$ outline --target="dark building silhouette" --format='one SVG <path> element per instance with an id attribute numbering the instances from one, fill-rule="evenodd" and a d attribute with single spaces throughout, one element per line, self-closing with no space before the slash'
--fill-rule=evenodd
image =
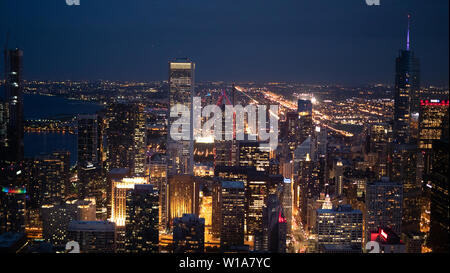
<path id="1" fill-rule="evenodd" d="M 419 98 L 418 100 L 420 84 L 420 64 L 418 58 L 417 59 L 410 47 L 410 32 L 409 23 L 410 15 L 408 15 L 408 21 L 407 44 L 405 50 L 400 50 L 400 53 L 396 60 L 395 88 L 394 117 L 394 122 L 393 131 L 395 140 L 400 144 L 408 143 L 410 140 L 410 125 L 412 113 L 417 112 L 419 107 Z"/>
<path id="2" fill-rule="evenodd" d="M 183 216 L 173 219 L 173 231 L 174 253 L 197 253 L 204 252 L 204 242 L 205 222 L 205 218 L 200 218 L 194 214 L 183 214 Z"/>
<path id="3" fill-rule="evenodd" d="M 2 112 L 0 121 L 5 125 L 7 134 L 3 133 L 3 137 L 1 153 L 1 159 L 11 161 L 18 161 L 23 158 L 24 148 L 23 142 L 24 132 L 23 124 L 24 120 L 23 113 L 23 86 L 22 71 L 23 51 L 19 49 L 5 50 L 4 52 L 5 68 L 5 103 L 1 108 Z"/>
<path id="4" fill-rule="evenodd" d="M 126 218 L 125 231 L 126 235 L 125 248 L 126 252 L 137 253 L 158 253 L 159 233 L 158 229 L 159 225 L 158 213 L 159 215 L 159 207 L 158 203 L 159 199 L 158 192 L 151 184 L 136 184 L 133 190 L 127 192 L 126 209 Z"/>

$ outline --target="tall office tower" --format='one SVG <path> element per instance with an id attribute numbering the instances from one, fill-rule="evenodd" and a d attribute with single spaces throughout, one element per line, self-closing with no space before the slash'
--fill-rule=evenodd
<path id="1" fill-rule="evenodd" d="M 117 252 L 125 252 L 125 239 L 127 211 L 127 196 L 128 192 L 134 189 L 136 185 L 141 184 L 148 184 L 147 179 L 142 177 L 137 177 L 129 178 L 125 177 L 120 180 L 112 179 L 111 182 L 111 216 L 110 221 L 115 223 L 116 233 L 116 242 Z"/>
<path id="2" fill-rule="evenodd" d="M 430 174 L 431 169 L 431 162 L 432 144 L 434 140 L 442 139 L 441 138 L 444 132 L 445 122 L 447 119 L 447 125 L 448 127 L 449 104 L 449 100 L 430 99 L 432 100 L 420 100 L 419 125 L 419 134 L 418 147 L 421 151 L 423 155 L 424 163 L 424 175 Z"/>
<path id="3" fill-rule="evenodd" d="M 26 189 L 17 187 L 0 187 L 2 189 L 0 193 L 0 234 L 5 232 L 25 233 L 25 224 L 26 202 Z"/>
<path id="4" fill-rule="evenodd" d="M 143 106 L 140 104 L 136 104 L 114 103 L 108 107 L 107 115 L 108 123 L 106 131 L 107 137 L 107 169 L 110 170 L 114 168 L 129 168 L 133 176 L 145 176 L 145 122 Z"/>
<path id="5" fill-rule="evenodd" d="M 8 108 L 7 139 L 7 148 L 1 158 L 11 161 L 20 161 L 23 157 L 24 149 L 23 145 L 24 129 L 23 124 L 24 120 L 23 107 L 23 96 L 22 94 L 23 90 L 22 67 L 23 51 L 19 49 L 7 50 L 5 49 L 5 98 Z"/>
<path id="6" fill-rule="evenodd" d="M 234 166 L 237 164 L 236 151 L 237 147 L 237 142 L 233 133 L 226 132 L 226 130 L 222 130 L 222 140 L 214 139 L 214 166 Z M 216 105 L 220 106 L 222 113 L 222 128 L 226 128 L 226 119 L 225 110 L 227 104 L 233 106 L 233 103 L 229 99 L 227 95 L 225 90 L 223 90 L 221 95 L 218 100 Z M 227 140 L 231 138 L 233 140 Z"/>
<path id="7" fill-rule="evenodd" d="M 342 196 L 343 194 L 344 172 L 343 168 L 343 163 L 341 159 L 339 159 L 335 161 L 334 168 L 335 189 L 335 195 L 338 196 Z"/>
<path id="8" fill-rule="evenodd" d="M 430 236 L 428 245 L 430 246 L 433 252 L 442 252 L 449 253 L 449 238 L 450 234 L 449 221 L 449 181 L 448 177 L 449 163 L 449 144 L 448 139 L 444 140 L 435 140 L 433 143 L 433 153 L 431 162 L 432 166 L 431 172 L 427 180 L 431 182 L 430 184 L 431 190 L 430 197 L 431 201 L 430 208 Z"/>
<path id="9" fill-rule="evenodd" d="M 419 104 L 418 95 L 420 87 L 420 64 L 410 47 L 410 29 L 409 25 L 410 15 L 408 15 L 408 25 L 406 50 L 400 50 L 400 54 L 396 61 L 395 89 L 394 106 L 394 127 L 393 125 L 394 138 L 398 144 L 408 143 L 410 140 L 410 123 L 412 114 L 418 111 Z"/>
<path id="10" fill-rule="evenodd" d="M 94 195 L 97 199 L 97 203 L 101 203 L 101 197 L 103 194 L 102 189 L 106 189 L 106 181 L 102 172 L 103 162 L 102 154 L 103 152 L 103 119 L 98 115 L 77 115 L 77 127 L 78 131 L 77 138 L 77 152 L 78 156 L 77 167 L 77 175 L 80 182 L 80 196 L 85 197 L 89 195 Z"/>
<path id="11" fill-rule="evenodd" d="M 74 220 L 78 221 L 81 220 L 95 221 L 95 201 L 87 199 L 82 200 L 69 200 L 65 202 L 53 202 L 42 205 L 41 210 L 43 230 L 42 231 L 44 240 L 51 243 L 55 246 L 64 246 L 67 242 L 67 230 L 70 222 Z"/>
<path id="12" fill-rule="evenodd" d="M 158 153 L 154 153 L 150 158 L 149 167 L 150 183 L 158 190 L 159 194 L 159 217 L 160 227 L 163 231 L 168 225 L 168 209 L 167 211 L 168 206 L 167 189 L 168 184 L 167 173 L 167 160 L 166 156 Z"/>
<path id="13" fill-rule="evenodd" d="M 239 166 L 255 166 L 257 171 L 268 171 L 269 169 L 270 157 L 270 153 L 268 149 L 261 148 L 259 147 L 260 143 L 256 141 L 239 141 Z"/>
<path id="14" fill-rule="evenodd" d="M 422 185 L 421 181 L 422 179 L 421 175 L 419 175 L 417 166 L 418 150 L 416 145 L 412 144 L 404 144 L 400 145 L 395 145 L 392 154 L 392 169 L 390 179 L 394 181 L 400 181 L 403 185 L 403 213 L 402 232 L 418 232 L 420 228 L 421 207 Z M 401 234 L 395 230 L 394 230 L 397 234 Z"/>
<path id="15" fill-rule="evenodd" d="M 193 174 L 193 161 L 194 149 L 193 128 L 192 103 L 194 94 L 195 80 L 194 82 L 195 63 L 187 59 L 176 59 L 176 60 L 169 62 L 169 101 L 170 111 L 176 104 L 180 104 L 186 107 L 188 112 L 182 113 L 183 116 L 190 116 L 189 122 L 183 123 L 183 128 L 189 128 L 189 139 L 187 139 L 176 141 L 172 138 L 170 132 L 173 122 L 179 118 L 177 117 L 169 117 L 168 128 L 169 131 L 167 144 L 168 166 L 168 171 L 170 175 L 179 174 Z M 180 132 L 175 132 L 175 135 L 181 137 L 182 133 Z"/>
<path id="16" fill-rule="evenodd" d="M 68 169 L 65 157 L 61 158 L 56 156 L 50 155 L 35 159 L 31 170 L 31 178 L 28 183 L 28 190 L 30 197 L 31 205 L 33 208 L 37 208 L 44 204 L 62 200 L 65 196 L 65 187 L 66 187 L 69 174 L 67 173 Z"/>
<path id="17" fill-rule="evenodd" d="M 363 215 L 361 211 L 352 209 L 351 205 L 340 205 L 331 209 L 321 209 L 317 210 L 317 222 L 316 224 L 319 248 L 322 245 L 335 245 L 358 248 L 361 250 L 363 238 Z"/>
<path id="18" fill-rule="evenodd" d="M 91 166 L 102 167 L 102 149 L 103 151 L 102 143 L 103 145 L 102 136 L 102 125 L 103 123 L 101 117 L 95 114 L 93 115 L 77 115 L 77 127 L 78 131 L 77 138 L 77 148 L 78 158 L 77 167 L 84 167 Z"/>
<path id="19" fill-rule="evenodd" d="M 168 177 L 168 200 L 169 198 L 168 207 L 168 221 L 171 226 L 174 218 L 180 217 L 184 214 L 199 214 L 199 184 L 196 180 L 192 175 L 174 175 Z"/>
<path id="20" fill-rule="evenodd" d="M 328 135 L 327 128 L 316 127 L 315 130 L 316 141 L 317 151 L 317 155 L 320 157 L 325 157 L 327 156 L 328 144 L 328 138 L 327 140 Z"/>
<path id="21" fill-rule="evenodd" d="M 174 218 L 173 223 L 173 231 L 174 253 L 199 253 L 204 252 L 205 230 L 205 218 L 200 218 L 194 214 L 184 214 L 180 217 Z"/>
<path id="22" fill-rule="evenodd" d="M 135 112 L 136 118 L 136 122 L 134 130 L 134 157 L 133 172 L 134 176 L 143 177 L 148 175 L 146 168 L 146 122 L 145 109 L 143 103 L 137 103 Z"/>
<path id="23" fill-rule="evenodd" d="M 302 99 L 298 100 L 298 111 L 299 127 L 299 131 L 297 132 L 298 138 L 298 143 L 300 144 L 304 142 L 309 136 L 312 136 L 313 132 L 312 110 L 312 104 L 310 100 L 300 100 Z"/>
<path id="24" fill-rule="evenodd" d="M 118 182 L 127 177 L 130 177 L 131 175 L 129 168 L 116 168 L 110 170 L 107 175 L 107 219 L 111 219 L 112 215 L 112 210 L 113 210 L 112 206 L 113 192 L 112 190 L 113 184 Z"/>
<path id="25" fill-rule="evenodd" d="M 399 235 L 401 231 L 402 217 L 403 185 L 398 182 L 390 181 L 387 177 L 383 177 L 380 181 L 369 182 L 366 186 L 366 217 L 365 221 L 366 241 L 370 240 L 370 233 L 377 232 L 380 227 L 389 227 Z"/>
<path id="26" fill-rule="evenodd" d="M 292 191 L 293 191 L 291 179 L 287 178 L 284 178 L 284 182 L 282 186 L 281 192 L 279 196 L 283 210 L 283 213 L 287 222 L 287 229 L 286 231 L 289 235 L 291 232 L 292 225 L 293 211 L 293 206 Z"/>
<path id="27" fill-rule="evenodd" d="M 287 220 L 284 215 L 283 208 L 276 195 L 272 194 L 268 196 L 266 205 L 264 206 L 263 215 L 262 227 L 264 235 L 263 236 L 263 242 L 261 250 L 267 251 L 270 253 L 285 253 L 286 251 Z"/>
<path id="28" fill-rule="evenodd" d="M 144 184 L 148 184 L 147 179 L 142 177 L 126 178 L 127 177 L 120 179 L 111 179 L 111 190 L 112 195 L 111 204 L 111 216 L 110 221 L 115 223 L 118 229 L 122 229 L 125 225 L 126 220 L 127 216 L 126 214 L 127 210 L 127 193 L 135 188 L 136 185 Z"/>
<path id="29" fill-rule="evenodd" d="M 220 246 L 223 251 L 228 251 L 236 247 L 244 246 L 244 224 L 245 190 L 243 182 L 235 181 L 222 181 L 221 184 L 220 197 L 221 217 L 220 240 Z"/>
<path id="30" fill-rule="evenodd" d="M 135 184 L 134 190 L 130 190 L 127 194 L 126 201 L 126 225 L 125 223 L 126 237 L 125 248 L 126 252 L 135 253 L 158 253 L 159 235 L 159 222 L 158 218 L 159 210 L 159 198 L 157 189 L 149 184 Z"/>
<path id="31" fill-rule="evenodd" d="M 286 119 L 285 123 L 284 130 L 282 131 L 287 131 L 282 134 L 284 138 L 288 145 L 289 151 L 292 152 L 297 148 L 297 146 L 301 144 L 303 142 L 299 142 L 299 114 L 296 112 L 288 112 L 286 115 Z"/>
<path id="32" fill-rule="evenodd" d="M 366 152 L 369 157 L 374 156 L 375 160 L 372 162 L 370 162 L 372 170 L 376 173 L 379 179 L 384 176 L 387 176 L 388 169 L 387 168 L 388 148 L 388 144 L 392 142 L 392 129 L 390 124 L 384 123 L 377 123 L 370 126 L 367 138 L 366 148 Z"/>
<path id="33" fill-rule="evenodd" d="M 68 227 L 68 239 L 78 242 L 80 247 L 80 253 L 114 253 L 116 250 L 116 240 L 115 223 L 106 221 L 71 221 Z"/>
<path id="34" fill-rule="evenodd" d="M 262 231 L 263 212 L 263 208 L 267 201 L 269 194 L 275 194 L 279 186 L 281 186 L 283 182 L 283 177 L 276 175 L 268 175 L 263 172 L 259 172 L 249 175 L 248 182 L 246 189 L 245 219 L 246 227 L 246 234 L 253 238 L 254 245 L 254 249 L 258 250 L 262 249 L 263 229 Z"/>
<path id="35" fill-rule="evenodd" d="M 0 99 L 0 156 L 1 160 L 6 159 L 6 154 L 8 151 L 8 145 L 9 147 L 8 138 L 8 134 L 7 136 L 8 130 L 7 131 L 8 126 L 9 114 L 8 104 Z"/>

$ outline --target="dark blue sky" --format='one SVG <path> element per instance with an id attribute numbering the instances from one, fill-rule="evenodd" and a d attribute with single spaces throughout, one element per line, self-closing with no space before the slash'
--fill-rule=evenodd
<path id="1" fill-rule="evenodd" d="M 10 47 L 18 46 L 24 49 L 25 77 L 29 79 L 56 79 L 167 80 L 167 61 L 174 57 L 191 57 L 197 64 L 196 76 L 198 80 L 257 81 L 290 81 L 310 83 L 341 83 L 350 84 L 384 82 L 393 83 L 395 59 L 399 49 L 405 47 L 406 25 L 406 13 L 411 12 L 413 17 L 411 38 L 413 47 L 422 64 L 422 81 L 426 84 L 449 85 L 449 0 L 381 0 L 381 6 L 367 6 L 364 0 L 88 0 L 81 0 L 81 6 L 67 6 L 63 0 L 0 0 L 0 46 L 4 45 L 7 30 L 11 32 Z"/>

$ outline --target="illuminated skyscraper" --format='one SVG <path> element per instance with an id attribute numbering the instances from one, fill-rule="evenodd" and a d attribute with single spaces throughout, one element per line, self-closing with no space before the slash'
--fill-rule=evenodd
<path id="1" fill-rule="evenodd" d="M 220 245 L 222 250 L 227 251 L 234 247 L 239 247 L 244 245 L 244 228 L 245 190 L 243 182 L 235 181 L 223 181 L 221 183 L 220 200 L 221 214 Z"/>
<path id="2" fill-rule="evenodd" d="M 297 135 L 296 133 L 298 140 L 298 144 L 300 144 L 304 141 L 310 136 L 312 136 L 313 131 L 312 110 L 312 104 L 310 100 L 300 100 L 302 99 L 298 100 L 298 113 L 299 125 Z"/>
<path id="3" fill-rule="evenodd" d="M 162 229 L 166 228 L 168 224 L 168 204 L 167 185 L 168 181 L 167 172 L 167 159 L 164 155 L 156 153 L 150 157 L 149 167 L 150 183 L 158 190 L 159 194 L 159 217 L 160 225 Z"/>
<path id="4" fill-rule="evenodd" d="M 333 245 L 357 247 L 361 250 L 363 238 L 363 216 L 361 211 L 352 209 L 351 205 L 340 205 L 331 209 L 321 209 L 317 210 L 317 223 L 316 225 L 319 245 Z"/>
<path id="5" fill-rule="evenodd" d="M 257 171 L 268 171 L 269 169 L 270 157 L 270 153 L 268 149 L 260 148 L 260 143 L 256 141 L 239 141 L 239 166 L 255 166 Z"/>
<path id="6" fill-rule="evenodd" d="M 135 188 L 135 185 L 144 184 L 148 184 L 147 179 L 140 177 L 133 178 L 125 178 L 118 180 L 112 179 L 111 191 L 112 191 L 111 209 L 112 207 L 111 216 L 111 221 L 115 223 L 118 228 L 125 226 L 126 216 L 127 218 L 126 211 L 126 206 L 127 208 L 126 201 L 127 193 Z"/>
<path id="7" fill-rule="evenodd" d="M 43 156 L 32 161 L 31 176 L 28 185 L 28 191 L 30 196 L 32 207 L 37 208 L 44 204 L 62 200 L 65 196 L 65 192 L 67 183 L 69 166 L 68 158 L 69 154 L 57 153 L 54 155 Z"/>
<path id="8" fill-rule="evenodd" d="M 344 172 L 343 168 L 343 163 L 341 159 L 338 159 L 335 163 L 334 168 L 335 188 L 335 194 L 338 196 L 342 196 L 343 194 Z"/>
<path id="9" fill-rule="evenodd" d="M 146 184 L 136 184 L 133 190 L 130 190 L 127 194 L 126 205 L 125 246 L 126 252 L 137 253 L 158 253 L 159 233 L 159 224 L 158 217 L 159 209 L 158 200 L 159 202 L 158 192 L 152 185 Z"/>
<path id="10" fill-rule="evenodd" d="M 106 130 L 107 138 L 107 169 L 110 170 L 114 168 L 129 168 L 133 176 L 145 176 L 145 121 L 143 105 L 139 104 L 114 103 L 108 107 L 107 114 L 108 125 Z"/>
<path id="11" fill-rule="evenodd" d="M 189 128 L 189 140 L 186 139 L 178 141 L 172 139 L 170 131 L 174 121 L 178 119 L 177 117 L 169 117 L 168 128 L 169 131 L 167 145 L 168 163 L 168 171 L 170 175 L 177 174 L 193 174 L 193 168 L 194 144 L 192 122 L 193 118 L 192 113 L 193 112 L 192 105 L 195 83 L 194 79 L 195 63 L 187 59 L 178 59 L 173 61 L 169 62 L 169 112 L 175 105 L 180 104 L 186 107 L 187 112 L 186 112 L 181 115 L 190 117 L 189 122 L 183 123 L 183 128 Z M 176 138 L 179 135 L 181 140 L 182 132 L 174 132 Z"/>
<path id="12" fill-rule="evenodd" d="M 419 134 L 418 147 L 422 152 L 424 160 L 424 174 L 428 174 L 431 170 L 431 162 L 432 144 L 434 140 L 441 139 L 444 133 L 445 124 L 446 120 L 448 124 L 449 106 L 449 100 L 430 99 L 432 100 L 420 100 L 419 127 Z"/>
<path id="13" fill-rule="evenodd" d="M 199 253 L 204 252 L 205 228 L 205 218 L 200 218 L 194 214 L 183 214 L 182 217 L 175 218 L 173 221 L 173 231 L 174 253 Z"/>
<path id="14" fill-rule="evenodd" d="M 169 200 L 168 205 L 168 220 L 170 224 L 174 218 L 180 217 L 184 214 L 199 214 L 199 184 L 193 176 L 189 175 L 176 175 L 168 177 L 168 196 Z"/>
<path id="15" fill-rule="evenodd" d="M 50 242 L 55 246 L 64 246 L 68 241 L 67 234 L 69 223 L 72 221 L 96 221 L 95 211 L 96 211 L 95 201 L 86 199 L 87 200 L 69 200 L 65 202 L 53 202 L 45 204 L 41 207 L 43 230 L 43 238 L 46 242 Z"/>
<path id="16" fill-rule="evenodd" d="M 135 177 L 131 178 L 113 179 L 111 181 L 111 216 L 110 221 L 115 223 L 116 230 L 116 234 L 117 252 L 125 252 L 125 227 L 127 216 L 127 194 L 135 188 L 135 185 L 144 184 L 148 184 L 147 179 L 142 177 Z"/>
<path id="17" fill-rule="evenodd" d="M 410 47 L 410 29 L 409 25 L 410 15 L 408 15 L 408 27 L 406 49 L 400 51 L 400 55 L 396 60 L 395 90 L 394 117 L 394 124 L 393 128 L 394 134 L 394 139 L 400 144 L 408 143 L 410 140 L 410 125 L 412 114 L 418 111 L 419 104 L 418 93 L 420 86 L 420 64 Z"/>
<path id="18" fill-rule="evenodd" d="M 92 166 L 101 167 L 102 161 L 102 122 L 101 118 L 97 115 L 78 115 L 77 120 L 77 125 L 78 133 L 77 138 L 78 144 L 77 148 L 78 154 L 78 159 L 77 166 L 82 167 Z"/>
<path id="19" fill-rule="evenodd" d="M 377 232 L 380 227 L 389 227 L 398 234 L 401 232 L 402 218 L 403 184 L 397 182 L 391 181 L 386 177 L 383 177 L 381 181 L 369 182 L 366 186 L 366 216 L 365 223 L 366 241 L 369 240 L 371 232 Z"/>
<path id="20" fill-rule="evenodd" d="M 23 82 L 22 75 L 23 51 L 19 49 L 7 50 L 5 48 L 5 76 L 6 80 L 5 85 L 5 101 L 8 108 L 7 115 L 2 115 L 7 118 L 7 132 L 6 149 L 3 149 L 3 154 L 1 158 L 12 161 L 20 161 L 23 157 L 24 149 L 23 145 L 24 129 L 23 124 L 24 120 L 23 113 Z"/>
<path id="21" fill-rule="evenodd" d="M 1 190 L 0 195 L 0 234 L 5 232 L 25 233 L 25 226 L 26 196 L 26 189 L 17 187 L 0 187 Z"/>

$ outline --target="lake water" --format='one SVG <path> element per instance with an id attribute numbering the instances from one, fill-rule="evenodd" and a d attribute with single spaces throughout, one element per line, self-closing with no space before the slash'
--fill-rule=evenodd
<path id="1" fill-rule="evenodd" d="M 24 94 L 24 113 L 25 119 L 35 119 L 72 117 L 78 114 L 92 114 L 103 108 L 102 106 L 94 103 L 67 99 L 66 98 L 51 96 L 32 95 Z M 77 158 L 77 138 L 76 134 L 62 133 L 25 133 L 24 140 L 24 151 L 25 157 L 33 157 L 41 155 L 49 154 L 55 151 L 70 151 L 71 165 L 75 165 Z"/>

